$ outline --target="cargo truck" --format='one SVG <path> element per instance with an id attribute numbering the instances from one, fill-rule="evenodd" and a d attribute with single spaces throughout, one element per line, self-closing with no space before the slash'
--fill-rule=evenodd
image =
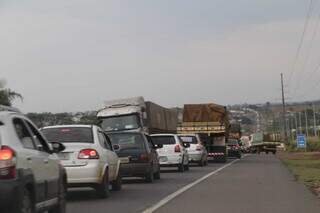
<path id="1" fill-rule="evenodd" d="M 197 134 L 200 136 L 202 142 L 206 148 L 208 153 L 208 159 L 217 162 L 226 162 L 227 158 L 227 152 L 226 141 L 229 135 L 229 124 L 228 113 L 226 107 L 218 105 L 213 103 L 207 104 L 188 104 L 184 105 L 183 116 L 183 120 L 182 124 L 178 128 L 178 133 L 183 134 L 190 134 L 188 133 Z"/>
<path id="2" fill-rule="evenodd" d="M 264 152 L 267 154 L 270 152 L 271 153 L 276 154 L 277 150 L 277 146 L 281 145 L 279 141 L 272 141 L 269 134 L 264 134 L 261 132 L 256 132 L 258 133 L 251 134 L 250 137 L 250 142 L 251 144 L 250 149 L 252 153 L 256 153 L 261 154 L 259 153 Z"/>
<path id="3" fill-rule="evenodd" d="M 144 132 L 149 134 L 168 133 L 176 133 L 178 120 L 177 110 L 173 109 L 168 109 L 166 108 L 151 102 L 145 101 L 143 97 L 136 97 L 132 98 L 123 99 L 107 101 L 106 100 L 104 108 L 98 111 L 97 116 L 100 122 L 102 129 L 107 132 L 129 131 L 133 131 Z"/>

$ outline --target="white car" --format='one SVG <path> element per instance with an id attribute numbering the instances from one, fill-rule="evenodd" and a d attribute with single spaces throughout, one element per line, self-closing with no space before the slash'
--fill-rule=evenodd
<path id="1" fill-rule="evenodd" d="M 61 165 L 56 153 L 63 150 L 64 146 L 59 143 L 49 144 L 33 123 L 21 113 L 12 108 L 5 107 L 0 105 L 0 213 L 19 213 L 23 212 L 27 213 L 36 212 L 61 213 L 65 213 L 66 205 L 65 193 L 66 191 L 66 171 Z"/>
<path id="2" fill-rule="evenodd" d="M 189 156 L 189 162 L 193 163 L 197 163 L 199 166 L 203 166 L 207 165 L 208 160 L 207 159 L 207 153 L 206 149 L 202 143 L 199 136 L 196 134 L 182 134 L 177 136 L 179 137 L 179 138 L 182 142 L 191 144 L 189 148 L 187 148 Z"/>
<path id="3" fill-rule="evenodd" d="M 120 165 L 120 161 L 117 155 L 114 151 L 109 139 L 99 127 L 92 125 L 65 125 L 63 126 L 54 126 L 46 127 L 41 130 L 42 132 L 50 142 L 61 142 L 66 148 L 63 152 L 58 155 L 67 172 L 68 182 L 68 187 L 92 187 L 96 190 L 99 197 L 104 198 L 109 196 L 109 185 L 111 185 L 113 190 L 121 190 L 121 176 L 119 172 Z"/>
<path id="4" fill-rule="evenodd" d="M 151 135 L 153 143 L 157 145 L 161 145 L 164 147 L 157 149 L 157 150 L 159 157 L 160 166 L 163 167 L 178 167 L 178 171 L 183 172 L 186 170 L 189 170 L 189 157 L 187 149 L 190 145 L 189 143 L 183 143 L 176 134 L 155 134 Z"/>

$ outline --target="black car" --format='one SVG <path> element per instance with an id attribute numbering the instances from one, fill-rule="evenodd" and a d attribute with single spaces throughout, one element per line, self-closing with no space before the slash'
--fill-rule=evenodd
<path id="1" fill-rule="evenodd" d="M 122 177 L 140 177 L 145 178 L 146 182 L 151 183 L 155 179 L 160 179 L 160 166 L 156 149 L 161 147 L 154 145 L 150 136 L 142 133 L 123 132 L 121 133 L 109 133 L 108 135 L 114 148 L 120 159 L 121 163 L 120 170 Z"/>
<path id="2" fill-rule="evenodd" d="M 232 157 L 241 158 L 242 154 L 241 152 L 241 148 L 238 140 L 234 139 L 228 139 L 227 143 L 228 157 Z"/>

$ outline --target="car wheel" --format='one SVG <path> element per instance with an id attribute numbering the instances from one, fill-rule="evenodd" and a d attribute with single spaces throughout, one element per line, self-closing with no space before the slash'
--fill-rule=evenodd
<path id="1" fill-rule="evenodd" d="M 157 172 L 154 174 L 154 179 L 159 180 L 161 178 L 160 171 L 160 166 L 159 164 Z"/>
<path id="2" fill-rule="evenodd" d="M 116 180 L 112 182 L 112 190 L 115 191 L 120 191 L 122 188 L 122 178 L 120 174 L 120 172 L 118 172 L 118 175 Z"/>
<path id="3" fill-rule="evenodd" d="M 16 212 L 27 213 L 34 213 L 34 208 L 31 195 L 30 191 L 26 189 L 24 189 L 21 205 L 21 209 Z"/>
<path id="4" fill-rule="evenodd" d="M 97 195 L 101 198 L 105 198 L 109 197 L 110 193 L 109 186 L 109 178 L 107 172 L 108 174 L 107 170 L 106 173 L 103 178 L 102 183 L 101 183 L 96 187 Z"/>
<path id="5" fill-rule="evenodd" d="M 60 181 L 59 192 L 58 199 L 59 197 L 59 202 L 55 208 L 54 206 L 54 209 L 47 211 L 50 213 L 65 213 L 66 211 L 66 194 L 67 190 L 66 187 L 66 183 L 64 181 Z"/>
<path id="6" fill-rule="evenodd" d="M 184 169 L 185 171 L 189 171 L 189 161 L 187 165 L 184 165 Z"/>
<path id="7" fill-rule="evenodd" d="M 147 183 L 153 183 L 154 179 L 154 175 L 152 167 L 151 167 L 149 172 L 145 175 L 145 179 Z"/>

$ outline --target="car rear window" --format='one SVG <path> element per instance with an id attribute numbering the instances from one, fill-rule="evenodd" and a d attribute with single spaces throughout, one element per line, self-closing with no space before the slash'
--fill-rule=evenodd
<path id="1" fill-rule="evenodd" d="M 141 134 L 131 133 L 127 133 L 123 134 L 110 134 L 108 135 L 110 140 L 111 140 L 112 145 L 117 144 L 120 146 L 120 150 L 116 151 L 118 152 L 122 152 L 130 150 L 145 150 L 144 138 L 143 137 Z"/>
<path id="2" fill-rule="evenodd" d="M 73 143 L 93 143 L 93 138 L 92 129 L 88 127 L 62 127 L 60 128 L 53 128 L 43 129 L 42 132 L 45 135 L 49 142 Z"/>
<path id="3" fill-rule="evenodd" d="M 169 145 L 176 144 L 176 142 L 174 136 L 152 136 L 152 140 L 154 144 L 156 144 Z"/>
<path id="4" fill-rule="evenodd" d="M 198 143 L 197 138 L 194 136 L 179 136 L 179 139 L 183 142 L 185 143 L 196 144 Z"/>
<path id="5" fill-rule="evenodd" d="M 227 144 L 230 145 L 237 145 L 240 143 L 236 140 L 228 140 Z"/>

